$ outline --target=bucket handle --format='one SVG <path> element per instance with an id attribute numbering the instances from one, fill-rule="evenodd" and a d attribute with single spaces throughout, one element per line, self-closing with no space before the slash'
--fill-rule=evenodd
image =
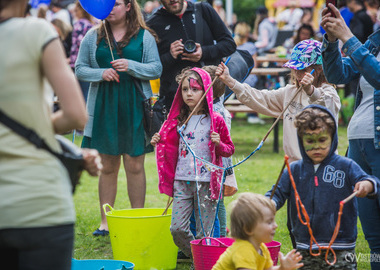
<path id="1" fill-rule="evenodd" d="M 228 248 L 228 247 L 227 245 L 223 243 L 219 240 L 217 238 L 209 237 L 205 237 L 201 239 L 197 245 L 201 245 L 204 239 L 205 241 L 206 239 L 206 243 L 207 245 L 207 240 L 211 240 L 212 239 L 218 242 L 220 247 L 221 246 Z"/>
<path id="2" fill-rule="evenodd" d="M 104 213 L 105 213 L 109 212 L 107 210 L 107 206 L 111 212 L 112 210 L 113 212 L 113 209 L 111 205 L 107 203 L 102 205 L 104 206 L 103 207 Z"/>

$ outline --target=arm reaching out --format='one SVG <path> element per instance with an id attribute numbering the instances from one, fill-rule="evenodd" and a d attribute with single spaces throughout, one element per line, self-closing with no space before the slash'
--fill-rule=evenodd
<path id="1" fill-rule="evenodd" d="M 334 5 L 330 4 L 328 4 L 328 8 L 326 7 L 322 12 L 322 16 L 323 16 L 320 24 L 325 31 L 326 31 L 328 39 L 331 42 L 335 42 L 337 38 L 338 39 L 339 39 L 344 43 L 352 37 L 354 36 L 350 29 L 349 29 L 339 11 Z M 336 17 L 336 18 L 332 17 L 329 11 L 328 10 L 329 7 L 334 13 Z"/>
<path id="2" fill-rule="evenodd" d="M 220 77 L 219 78 L 223 83 L 227 85 L 232 91 L 235 85 L 236 81 L 236 80 L 230 76 L 229 71 L 229 69 L 222 61 L 221 64 L 219 64 L 215 72 L 215 75 Z"/>

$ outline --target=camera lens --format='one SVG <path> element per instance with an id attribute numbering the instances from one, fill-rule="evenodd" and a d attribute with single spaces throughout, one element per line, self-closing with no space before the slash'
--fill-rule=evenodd
<path id="1" fill-rule="evenodd" d="M 192 53 L 196 50 L 196 46 L 195 41 L 191 40 L 187 40 L 184 44 L 184 49 L 186 53 Z"/>

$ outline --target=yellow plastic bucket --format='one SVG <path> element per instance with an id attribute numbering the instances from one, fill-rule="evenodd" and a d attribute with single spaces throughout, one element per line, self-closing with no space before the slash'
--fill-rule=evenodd
<path id="1" fill-rule="evenodd" d="M 170 232 L 171 214 L 171 209 L 168 209 L 167 215 L 162 215 L 165 209 L 159 209 L 145 208 L 121 210 L 115 210 L 108 204 L 104 204 L 103 207 L 106 216 L 109 229 L 114 260 L 122 260 L 131 262 L 135 264 L 135 269 L 175 269 L 176 265 L 178 248 L 174 243 Z M 111 210 L 106 212 L 107 207 Z"/>

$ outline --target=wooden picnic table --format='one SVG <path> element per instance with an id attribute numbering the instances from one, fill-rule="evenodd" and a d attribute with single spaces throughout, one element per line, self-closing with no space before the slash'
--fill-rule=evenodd
<path id="1" fill-rule="evenodd" d="M 282 64 L 286 63 L 289 59 L 276 56 L 277 55 L 264 55 L 262 56 L 257 56 L 256 58 L 256 62 L 258 65 L 259 66 L 266 62 L 269 62 L 274 63 L 274 62 Z"/>
<path id="2" fill-rule="evenodd" d="M 251 74 L 257 75 L 260 76 L 264 76 L 268 75 L 275 76 L 284 76 L 290 73 L 290 69 L 288 68 L 266 68 L 260 67 L 262 68 L 253 68 L 251 72 Z"/>

